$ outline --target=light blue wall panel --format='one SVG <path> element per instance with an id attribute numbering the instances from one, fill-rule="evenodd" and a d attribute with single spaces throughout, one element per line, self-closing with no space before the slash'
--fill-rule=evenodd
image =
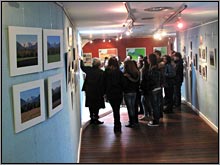
<path id="1" fill-rule="evenodd" d="M 80 126 L 80 110 L 72 107 L 70 92 L 67 92 L 65 87 L 66 81 L 64 81 L 64 109 L 51 118 L 47 118 L 44 122 L 27 129 L 19 133 L 15 134 L 14 127 L 14 123 L 12 95 L 12 87 L 13 85 L 41 79 L 45 79 L 45 103 L 46 101 L 45 109 L 47 110 L 47 77 L 60 73 L 66 74 L 64 68 L 53 69 L 37 73 L 10 77 L 9 72 L 9 59 L 8 26 L 38 27 L 44 29 L 64 29 L 64 53 L 68 50 L 66 42 L 67 42 L 66 31 L 67 26 L 71 25 L 61 8 L 52 2 L 12 2 L 9 6 L 9 2 L 3 2 L 2 5 L 2 91 L 3 95 L 2 100 L 3 103 L 2 108 L 2 163 L 77 163 L 77 156 Z M 79 107 L 79 101 L 73 103 Z M 76 97 L 77 92 L 74 96 Z"/>
<path id="2" fill-rule="evenodd" d="M 191 68 L 192 72 L 192 81 L 190 78 L 189 74 L 186 74 L 189 72 L 190 68 L 187 69 L 186 72 L 185 80 L 182 87 L 182 94 L 187 101 L 188 101 L 204 115 L 214 124 L 218 127 L 218 76 L 219 68 L 218 64 L 219 58 L 218 50 L 219 46 L 218 39 L 219 35 L 218 30 L 218 21 L 214 21 L 197 27 L 192 29 L 190 29 L 178 34 L 178 50 L 184 55 L 188 58 L 190 54 L 190 46 L 189 44 L 191 40 L 193 44 L 192 51 L 194 56 L 196 52 L 199 56 L 199 47 L 203 46 L 204 48 L 207 47 L 207 62 L 204 62 L 198 58 L 198 65 L 207 65 L 207 80 L 204 80 L 200 74 L 198 69 L 197 71 L 194 66 Z M 216 68 L 211 67 L 209 62 L 209 50 L 213 48 L 217 49 L 216 60 Z M 203 38 L 203 43 L 201 46 L 198 39 L 201 35 Z M 186 48 L 186 53 L 182 52 L 184 45 Z M 192 90 L 190 87 L 190 82 L 192 85 Z"/>

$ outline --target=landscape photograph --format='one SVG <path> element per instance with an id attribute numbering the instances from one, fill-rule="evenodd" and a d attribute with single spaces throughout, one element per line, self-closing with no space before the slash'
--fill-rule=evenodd
<path id="1" fill-rule="evenodd" d="M 138 60 L 138 56 L 140 55 L 145 56 L 146 54 L 146 49 L 144 48 L 126 48 L 126 55 L 128 55 L 132 56 L 133 61 L 134 60 Z"/>
<path id="2" fill-rule="evenodd" d="M 61 61 L 60 52 L 60 36 L 47 36 L 47 59 L 48 63 L 58 62 Z"/>
<path id="3" fill-rule="evenodd" d="M 40 87 L 36 87 L 38 88 L 35 88 L 20 92 L 20 101 L 21 119 L 21 123 L 23 123 L 35 118 L 41 115 L 41 111 L 40 106 L 41 108 L 40 101 Z"/>
<path id="4" fill-rule="evenodd" d="M 52 83 L 52 109 L 54 109 L 61 104 L 61 80 L 57 81 L 56 81 Z"/>
<path id="5" fill-rule="evenodd" d="M 38 50 L 37 35 L 16 35 L 16 41 L 17 59 L 17 67 L 24 67 L 38 65 Z"/>

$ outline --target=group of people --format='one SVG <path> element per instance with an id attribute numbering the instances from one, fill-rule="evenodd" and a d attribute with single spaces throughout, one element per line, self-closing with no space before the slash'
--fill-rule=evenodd
<path id="1" fill-rule="evenodd" d="M 148 126 L 159 126 L 159 121 L 162 116 L 163 118 L 163 113 L 173 113 L 173 106 L 180 107 L 181 103 L 181 85 L 183 81 L 183 61 L 179 52 L 173 52 L 171 56 L 165 54 L 162 58 L 160 51 L 156 50 L 154 53 L 144 57 L 140 55 L 137 62 L 133 60 L 131 56 L 126 57 L 123 63 L 120 62 L 117 57 L 110 57 L 105 64 L 104 69 L 101 69 L 102 65 L 100 60 L 97 58 L 93 58 L 92 67 L 84 65 L 83 61 L 81 60 L 81 70 L 86 73 L 86 77 L 83 86 L 82 90 L 85 91 L 86 99 L 86 107 L 89 107 L 91 121 L 89 123 L 98 125 L 105 123 L 99 120 L 99 108 L 105 108 L 105 100 L 108 100 L 113 110 L 114 124 L 114 132 L 121 132 L 120 107 L 123 99 L 127 108 L 129 121 L 126 127 L 132 128 L 138 126 L 139 120 L 138 115 L 140 106 L 140 111 L 142 110 L 144 115 L 142 118 L 152 117 L 152 121 L 149 121 Z M 163 87 L 165 92 L 165 97 L 163 97 L 162 92 Z"/>

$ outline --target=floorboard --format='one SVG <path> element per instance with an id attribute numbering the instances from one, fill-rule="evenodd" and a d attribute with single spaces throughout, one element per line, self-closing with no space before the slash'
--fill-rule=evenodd
<path id="1" fill-rule="evenodd" d="M 147 126 L 147 121 L 140 121 L 140 126 L 135 128 L 130 128 L 124 127 L 128 120 L 127 112 L 126 108 L 121 108 L 122 134 L 115 134 L 113 131 L 113 117 L 112 113 L 100 119 L 106 123 L 98 126 L 90 125 L 83 131 L 82 137 L 80 159 L 80 163 L 219 163 L 219 152 L 218 134 L 214 131 L 197 115 L 190 108 L 183 104 L 181 106 L 181 110 L 174 110 L 174 114 L 164 114 L 164 117 L 160 121 L 160 127 L 151 127 Z"/>

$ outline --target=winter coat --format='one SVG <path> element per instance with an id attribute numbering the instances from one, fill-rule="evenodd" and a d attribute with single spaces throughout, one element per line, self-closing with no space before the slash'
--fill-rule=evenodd
<path id="1" fill-rule="evenodd" d="M 81 67 L 82 71 L 86 73 L 86 77 L 82 88 L 82 91 L 85 91 L 86 95 L 86 99 L 85 106 L 88 107 L 105 108 L 104 97 L 104 78 L 104 73 L 101 69 L 88 66 L 84 66 L 84 64 L 82 60 L 81 61 Z"/>
<path id="2" fill-rule="evenodd" d="M 106 69 L 104 72 L 104 79 L 105 93 L 108 99 L 116 98 L 121 99 L 123 96 L 123 74 L 120 70 L 114 69 L 116 70 Z"/>

